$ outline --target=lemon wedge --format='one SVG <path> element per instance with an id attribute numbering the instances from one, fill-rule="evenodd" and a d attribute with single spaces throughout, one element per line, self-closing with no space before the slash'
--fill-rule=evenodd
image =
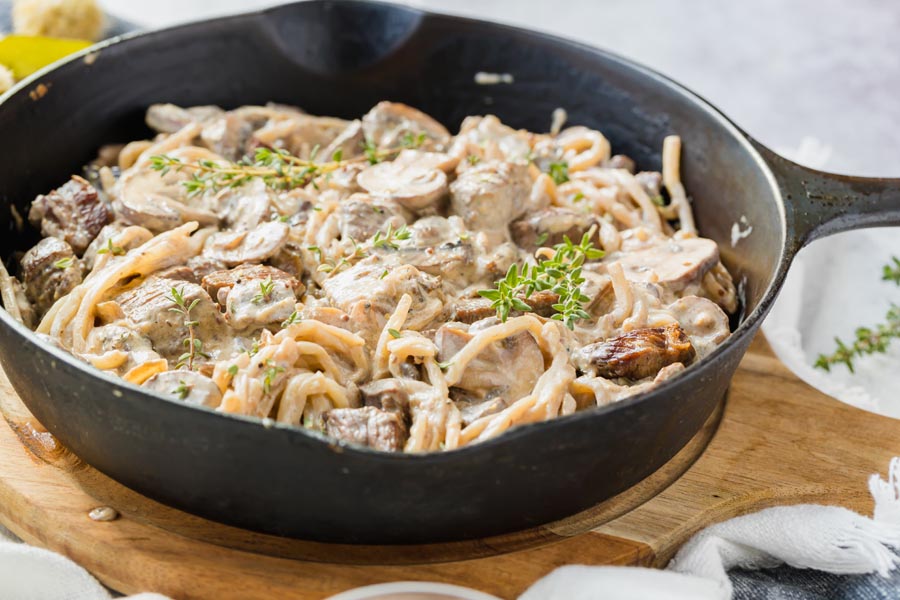
<path id="1" fill-rule="evenodd" d="M 82 40 L 53 38 L 36 36 L 10 35 L 0 39 L 0 65 L 6 66 L 13 74 L 16 79 L 22 79 L 43 67 L 70 54 L 90 46 L 92 42 Z"/>

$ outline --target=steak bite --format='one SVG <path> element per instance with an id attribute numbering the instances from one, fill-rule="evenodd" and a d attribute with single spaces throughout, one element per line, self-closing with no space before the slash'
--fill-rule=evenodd
<path id="1" fill-rule="evenodd" d="M 467 228 L 473 231 L 482 230 L 504 230 L 510 222 L 523 214 L 528 208 L 527 203 L 531 188 L 531 178 L 526 165 L 503 162 L 484 162 L 464 171 L 450 186 L 452 212 L 462 218 Z"/>
<path id="2" fill-rule="evenodd" d="M 229 270 L 217 270 L 202 277 L 202 286 L 213 299 L 223 306 L 228 293 L 235 285 L 250 281 L 263 281 L 270 279 L 274 282 L 282 282 L 297 295 L 302 294 L 305 288 L 302 283 L 290 274 L 272 266 L 253 264 L 244 264 Z"/>
<path id="3" fill-rule="evenodd" d="M 80 256 L 104 226 L 112 220 L 112 213 L 99 197 L 97 191 L 88 181 L 76 175 L 61 187 L 45 195 L 40 195 L 33 201 L 29 214 L 29 220 L 34 226 L 39 227 L 43 237 L 52 236 L 64 241 Z"/>
<path id="4" fill-rule="evenodd" d="M 332 409 L 324 414 L 325 431 L 326 435 L 348 442 L 384 451 L 402 451 L 408 437 L 408 430 L 402 418 L 397 413 L 389 412 L 370 406 L 359 408 Z"/>
<path id="5" fill-rule="evenodd" d="M 21 260 L 21 276 L 26 296 L 36 309 L 38 315 L 42 315 L 59 299 L 66 295 L 82 281 L 82 262 L 75 255 L 69 244 L 55 237 L 46 237 L 27 252 Z"/>
<path id="6" fill-rule="evenodd" d="M 677 324 L 673 323 L 663 327 L 638 329 L 601 342 L 588 345 L 580 349 L 574 357 L 574 364 L 584 371 L 593 370 L 597 375 L 608 378 L 620 377 L 635 380 L 642 379 L 656 375 L 662 368 L 675 363 L 687 364 L 697 355 L 693 346 L 685 331 Z"/>
<path id="7" fill-rule="evenodd" d="M 360 387 L 361 396 L 365 406 L 371 406 L 392 413 L 396 413 L 408 422 L 410 416 L 409 405 L 409 391 L 404 380 L 396 378 L 388 378 L 372 381 Z"/>
<path id="8" fill-rule="evenodd" d="M 564 242 L 564 236 L 577 243 L 582 239 L 583 235 L 589 231 L 592 226 L 598 225 L 597 218 L 593 215 L 563 208 L 551 207 L 529 214 L 511 224 L 510 231 L 514 241 L 517 245 L 530 252 L 534 252 L 539 247 L 551 247 Z M 598 242 L 595 236 L 594 243 Z"/>

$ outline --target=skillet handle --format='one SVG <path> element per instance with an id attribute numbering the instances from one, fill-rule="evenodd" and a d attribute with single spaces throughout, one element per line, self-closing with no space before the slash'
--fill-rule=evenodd
<path id="1" fill-rule="evenodd" d="M 787 222 L 787 249 L 793 254 L 815 239 L 848 230 L 881 226 L 900 226 L 900 178 L 871 178 L 842 175 L 820 171 L 802 166 L 779 155 L 755 140 L 750 139 L 774 173 L 784 199 Z"/>

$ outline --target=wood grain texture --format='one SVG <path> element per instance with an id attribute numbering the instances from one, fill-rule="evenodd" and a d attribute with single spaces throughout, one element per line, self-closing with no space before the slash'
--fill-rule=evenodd
<path id="1" fill-rule="evenodd" d="M 178 598 L 283 598 L 318 599 L 359 585 L 398 580 L 435 580 L 467 585 L 510 599 L 555 567 L 566 564 L 664 564 L 687 537 L 707 524 L 769 505 L 802 502 L 838 503 L 867 513 L 872 507 L 865 484 L 868 474 L 884 471 L 891 456 L 900 455 L 900 422 L 866 413 L 836 402 L 803 384 L 776 360 L 760 338 L 742 363 L 724 407 L 683 451 L 659 471 L 631 490 L 577 516 L 533 530 L 487 540 L 430 546 L 379 548 L 309 543 L 262 535 L 206 521 L 148 500 L 83 464 L 40 427 L 14 394 L 4 376 L 0 378 L 0 405 L 10 427 L 0 427 L 0 521 L 25 540 L 69 555 L 111 587 L 124 592 L 157 591 Z M 123 516 L 112 522 L 91 522 L 86 513 L 98 506 L 114 506 Z"/>

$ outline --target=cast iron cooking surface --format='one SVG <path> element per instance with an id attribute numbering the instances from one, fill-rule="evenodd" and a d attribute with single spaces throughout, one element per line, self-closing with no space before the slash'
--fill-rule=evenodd
<path id="1" fill-rule="evenodd" d="M 242 105 L 273 101 L 299 105 L 310 113 L 355 118 L 383 99 L 408 103 L 438 118 L 453 132 L 465 115 L 493 113 L 511 126 L 547 131 L 552 110 L 564 106 L 572 123 L 597 128 L 609 137 L 615 152 L 631 155 L 643 169 L 659 169 L 662 138 L 675 132 L 684 138 L 683 175 L 702 234 L 719 242 L 723 258 L 744 293 L 746 315 L 731 338 L 711 356 L 649 394 L 549 422 L 521 427 L 493 440 L 453 452 L 411 456 L 380 453 L 344 445 L 304 431 L 190 407 L 101 374 L 42 342 L 4 313 L 0 314 L 0 358 L 12 383 L 34 415 L 69 448 L 94 467 L 147 496 L 208 518 L 268 533 L 323 541 L 376 544 L 425 543 L 490 536 L 540 525 L 583 510 L 636 484 L 672 457 L 699 429 L 720 398 L 782 279 L 790 256 L 813 229 L 813 222 L 798 233 L 791 230 L 799 212 L 786 211 L 772 172 L 744 134 L 701 99 L 661 76 L 609 53 L 538 33 L 377 3 L 312 1 L 125 38 L 98 48 L 39 74 L 0 99 L 0 131 L 4 132 L 0 179 L 0 200 L 24 214 L 34 196 L 60 185 L 104 144 L 149 136 L 142 116 L 150 103 Z M 11 233 L 0 242 L 7 263 L 36 240 L 36 234 L 19 235 L 5 209 L 0 221 Z M 736 250 L 730 246 L 730 227 L 744 216 L 755 228 Z M 478 71 L 512 74 L 512 84 L 482 86 L 473 81 Z"/>

